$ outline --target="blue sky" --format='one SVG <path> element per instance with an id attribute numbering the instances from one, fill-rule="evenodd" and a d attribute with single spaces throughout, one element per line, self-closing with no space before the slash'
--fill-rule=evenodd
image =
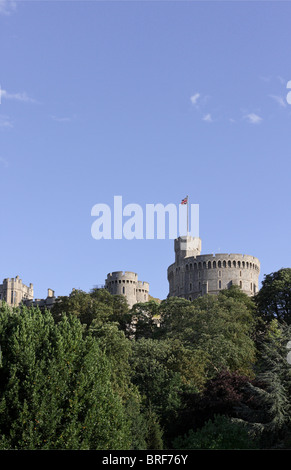
<path id="1" fill-rule="evenodd" d="M 44 298 L 49 286 L 59 295 L 68 295 L 73 287 L 88 291 L 95 285 L 102 284 L 108 272 L 119 270 L 136 271 L 141 280 L 149 281 L 152 296 L 166 298 L 168 291 L 167 268 L 174 260 L 173 240 L 94 240 L 91 235 L 91 208 L 98 203 L 113 205 L 113 196 L 121 194 L 124 204 L 178 203 L 188 194 L 191 202 L 200 206 L 200 232 L 203 253 L 242 253 L 254 255 L 261 260 L 261 282 L 264 275 L 290 265 L 290 241 L 291 105 L 287 103 L 287 84 L 291 77 L 291 2 L 253 1 L 13 1 L 0 0 L 0 38 L 1 50 L 0 73 L 1 96 L 0 113 L 0 178 L 1 250 L 0 279 L 19 275 L 25 284 L 34 283 L 36 297 Z"/>

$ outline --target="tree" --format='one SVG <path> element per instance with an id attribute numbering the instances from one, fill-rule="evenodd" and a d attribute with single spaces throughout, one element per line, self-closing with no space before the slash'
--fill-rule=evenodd
<path id="1" fill-rule="evenodd" d="M 267 323 L 275 318 L 280 322 L 284 322 L 291 325 L 291 268 L 284 268 L 265 276 L 264 280 L 263 280 L 261 289 L 255 297 L 255 301 L 259 311 L 259 313 Z"/>
<path id="2" fill-rule="evenodd" d="M 222 294 L 217 296 L 207 295 L 196 299 L 192 302 L 182 299 L 173 298 L 161 303 L 160 310 L 160 337 L 179 339 L 185 347 L 198 351 L 202 351 L 207 359 L 208 366 L 205 372 L 208 380 L 221 370 L 225 369 L 247 375 L 253 375 L 252 367 L 256 358 L 256 350 L 254 341 L 252 337 L 255 323 L 254 317 L 250 309 L 246 305 L 246 301 Z"/>
<path id="3" fill-rule="evenodd" d="M 261 445 L 264 447 L 285 447 L 287 442 L 290 447 L 291 439 L 291 407 L 290 403 L 291 389 L 291 366 L 287 359 L 288 350 L 287 345 L 291 337 L 291 325 L 282 324 L 278 323 L 279 327 L 271 332 L 266 338 L 263 344 L 261 356 L 256 366 L 257 372 L 256 379 L 256 383 L 249 385 L 250 389 L 259 405 L 260 413 L 256 410 L 254 416 L 250 415 L 250 419 L 261 438 Z"/>
<path id="4" fill-rule="evenodd" d="M 220 415 L 216 415 L 213 419 L 206 422 L 202 428 L 196 431 L 192 429 L 183 437 L 179 437 L 174 440 L 173 445 L 174 449 L 253 449 L 257 448 L 257 444 L 251 437 L 248 431 L 242 423 L 236 422 L 225 416 Z"/>
<path id="5" fill-rule="evenodd" d="M 84 335 L 84 330 L 78 318 L 63 316 L 56 324 L 50 312 L 41 312 L 37 309 L 21 307 L 12 312 L 7 306 L 1 306 L 0 311 L 0 334 L 1 356 L 0 381 L 0 449 L 128 449 L 131 444 L 130 425 L 120 397 L 114 392 L 111 382 L 111 367 L 109 361 L 101 350 L 95 338 L 89 334 Z"/>

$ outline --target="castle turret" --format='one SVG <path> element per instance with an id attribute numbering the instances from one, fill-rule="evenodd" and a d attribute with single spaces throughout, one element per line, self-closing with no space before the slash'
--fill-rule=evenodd
<path id="1" fill-rule="evenodd" d="M 178 238 L 174 240 L 175 258 L 175 262 L 178 263 L 183 259 L 191 256 L 195 257 L 201 254 L 201 239 L 197 237 L 187 236 L 183 236 Z"/>
<path id="2" fill-rule="evenodd" d="M 125 296 L 128 304 L 130 308 L 137 303 L 144 302 L 148 302 L 149 290 L 149 284 L 146 282 L 138 281 L 138 277 L 136 273 L 127 271 L 117 271 L 108 274 L 105 283 L 105 288 L 113 295 L 121 295 Z"/>

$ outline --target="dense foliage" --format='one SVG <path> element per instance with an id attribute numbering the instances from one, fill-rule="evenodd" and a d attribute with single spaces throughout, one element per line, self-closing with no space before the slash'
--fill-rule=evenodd
<path id="1" fill-rule="evenodd" d="M 291 287 L 291 269 L 284 269 L 264 277 L 262 288 L 254 298 L 249 298 L 235 285 L 216 296 L 207 295 L 191 301 L 180 298 L 169 298 L 160 302 L 153 300 L 143 304 L 137 304 L 130 310 L 123 296 L 113 296 L 103 289 L 94 289 L 88 293 L 76 289 L 68 296 L 59 298 L 51 311 L 22 307 L 10 309 L 4 303 L 0 308 L 0 449 L 226 449 L 291 448 L 291 365 L 287 360 L 287 343 L 291 340 L 290 309 Z"/>

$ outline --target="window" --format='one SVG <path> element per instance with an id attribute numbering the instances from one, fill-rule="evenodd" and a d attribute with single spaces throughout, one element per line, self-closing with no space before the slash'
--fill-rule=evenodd
<path id="1" fill-rule="evenodd" d="M 240 288 L 242 288 L 242 281 L 240 281 Z"/>
<path id="2" fill-rule="evenodd" d="M 213 263 L 213 267 L 215 270 L 216 266 L 216 261 L 214 261 Z"/>
<path id="3" fill-rule="evenodd" d="M 219 280 L 218 285 L 219 289 L 221 289 L 221 284 L 222 286 L 221 281 L 222 280 Z"/>
<path id="4" fill-rule="evenodd" d="M 218 268 L 221 268 L 221 261 L 218 261 Z"/>
<path id="5" fill-rule="evenodd" d="M 211 261 L 209 261 L 208 264 L 208 269 L 211 269 Z"/>
<path id="6" fill-rule="evenodd" d="M 220 269 L 218 273 L 219 277 L 221 277 L 221 272 Z"/>
<path id="7" fill-rule="evenodd" d="M 190 291 L 192 291 L 192 283 L 190 283 L 189 288 Z"/>
<path id="8" fill-rule="evenodd" d="M 226 265 L 226 261 L 223 261 L 223 266 L 225 269 Z"/>
<path id="9" fill-rule="evenodd" d="M 125 287 L 123 287 L 122 292 L 123 290 L 123 294 L 125 294 Z"/>

